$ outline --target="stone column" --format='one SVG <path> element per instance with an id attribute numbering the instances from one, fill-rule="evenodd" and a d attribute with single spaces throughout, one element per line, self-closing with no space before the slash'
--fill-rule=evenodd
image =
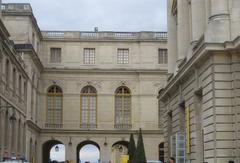
<path id="1" fill-rule="evenodd" d="M 108 145 L 100 145 L 101 154 L 100 155 L 101 159 L 100 157 L 101 163 L 109 163 L 110 160 L 111 162 L 111 148 L 112 148 L 111 144 L 106 144 Z"/>
<path id="2" fill-rule="evenodd" d="M 26 149 L 26 144 L 27 146 L 26 141 L 26 124 L 24 124 L 23 127 L 23 138 L 22 142 L 23 140 L 22 147 L 22 151 L 23 155 L 27 158 Z"/>
<path id="3" fill-rule="evenodd" d="M 65 145 L 65 159 L 71 161 L 76 162 L 77 161 L 76 158 L 76 148 L 75 144 L 73 144 L 69 145 L 67 141 L 64 145 Z"/>
<path id="4" fill-rule="evenodd" d="M 192 24 L 192 43 L 194 43 L 199 40 L 200 37 L 204 34 L 205 26 L 205 1 L 203 0 L 192 0 L 191 3 L 191 10 L 192 20 L 191 18 Z"/>
<path id="5" fill-rule="evenodd" d="M 187 55 L 188 49 L 190 45 L 190 30 L 189 25 L 190 27 L 189 20 L 189 5 L 187 0 L 178 0 L 177 3 L 177 17 L 178 15 L 177 22 L 177 31 L 178 55 L 178 61 L 180 61 L 186 57 Z"/>
<path id="6" fill-rule="evenodd" d="M 205 37 L 206 38 L 206 42 L 213 42 L 220 43 L 231 40 L 230 39 L 230 24 L 229 9 L 228 11 L 229 5 L 229 1 L 227 0 L 211 0 L 211 6 L 210 11 L 211 13 L 209 17 L 209 22 L 207 30 Z"/>
<path id="7" fill-rule="evenodd" d="M 12 153 L 12 135 L 13 137 L 12 133 L 13 129 L 12 130 L 13 126 L 13 122 L 9 120 L 8 132 L 9 134 L 8 133 L 8 138 L 7 138 L 8 140 L 7 144 L 8 142 L 8 151 L 10 157 Z"/>
<path id="8" fill-rule="evenodd" d="M 22 156 L 21 149 L 22 136 L 22 132 L 21 119 L 18 121 L 18 130 L 17 145 L 17 149 L 16 147 L 17 151 L 17 152 L 20 156 L 21 157 Z"/>
<path id="9" fill-rule="evenodd" d="M 19 133 L 19 121 L 18 119 L 15 123 L 14 131 L 15 129 L 14 133 L 15 131 L 14 138 L 14 151 L 17 157 L 18 154 L 18 139 L 19 141 L 18 137 L 20 136 Z"/>
<path id="10" fill-rule="evenodd" d="M 240 7 L 240 1 L 238 0 L 232 0 L 232 6 L 230 7 L 231 9 L 231 40 L 233 40 L 238 36 L 240 35 L 240 29 L 239 31 L 240 23 L 239 14 L 240 10 L 239 5 Z"/>
<path id="11" fill-rule="evenodd" d="M 175 67 L 177 60 L 177 24 L 176 20 L 172 14 L 172 6 L 173 0 L 168 0 L 167 3 L 167 10 L 168 17 L 167 15 L 168 31 L 168 45 L 167 43 L 168 51 L 168 73 L 174 73 Z"/>
<path id="12" fill-rule="evenodd" d="M 4 152 L 4 148 L 5 144 L 4 140 L 5 132 L 5 121 L 4 123 L 5 117 L 5 112 L 2 111 L 0 115 L 1 116 L 0 125 L 0 132 L 1 130 L 0 137 L 0 149 L 1 147 L 0 154 L 0 158 L 2 161 L 2 159 Z M 4 107 L 0 108 L 3 109 L 3 108 Z M 2 105 L 1 103 L 0 105 Z"/>
<path id="13" fill-rule="evenodd" d="M 9 153 L 9 132 L 10 134 L 9 129 L 10 128 L 9 125 L 10 127 L 9 118 L 8 114 L 4 114 L 6 115 L 3 117 L 5 117 L 4 122 L 5 123 L 4 126 L 4 134 L 5 132 L 4 137 L 4 154 L 6 154 L 6 151 L 8 155 Z"/>

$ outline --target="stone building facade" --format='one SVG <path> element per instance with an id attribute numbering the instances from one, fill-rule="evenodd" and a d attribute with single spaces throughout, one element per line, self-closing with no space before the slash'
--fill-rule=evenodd
<path id="1" fill-rule="evenodd" d="M 240 149 L 239 142 L 240 138 L 239 131 L 239 71 L 240 29 L 240 0 L 168 0 L 168 48 L 169 60 L 168 67 L 169 75 L 166 87 L 159 92 L 159 109 L 161 113 L 161 118 L 164 119 L 164 135 L 165 159 L 171 156 L 175 157 L 177 163 L 187 162 L 196 163 L 208 162 L 209 163 L 224 163 L 232 161 L 236 163 L 240 163 Z"/>
<path id="2" fill-rule="evenodd" d="M 9 47 L 9 51 L 2 51 L 1 56 L 1 117 L 1 131 L 6 125 L 6 119 L 10 119 L 13 114 L 17 117 L 15 123 L 19 123 L 22 129 L 16 130 L 16 124 L 7 134 L 16 136 L 19 140 L 13 141 L 1 132 L 1 158 L 4 156 L 3 151 L 7 150 L 8 155 L 13 152 L 25 156 L 31 162 L 45 163 L 49 161 L 49 151 L 55 144 L 63 144 L 65 148 L 66 159 L 75 162 L 79 162 L 79 151 L 85 144 L 92 144 L 98 147 L 100 152 L 100 161 L 118 163 L 116 157 L 127 152 L 127 146 L 130 133 L 137 134 L 138 129 L 142 128 L 147 160 L 159 160 L 159 146 L 164 140 L 162 132 L 159 128 L 160 124 L 157 95 L 159 90 L 165 85 L 167 70 L 167 34 L 163 32 L 100 32 L 40 31 L 30 5 L 26 4 L 2 4 L 2 21 L 6 28 L 3 27 L 7 41 L 8 31 L 12 41 L 5 45 L 5 41 L 1 42 L 2 47 Z M 4 148 L 3 144 L 9 142 L 13 147 Z M 22 83 L 21 93 L 18 87 L 13 83 Z M 14 132 L 24 134 L 20 138 Z M 12 105 L 9 109 L 2 106 Z M 19 90 L 15 96 L 14 89 Z M 14 145 L 17 141 L 21 145 Z M 19 78 L 14 77 L 17 73 Z M 16 57 L 20 60 L 18 64 Z"/>

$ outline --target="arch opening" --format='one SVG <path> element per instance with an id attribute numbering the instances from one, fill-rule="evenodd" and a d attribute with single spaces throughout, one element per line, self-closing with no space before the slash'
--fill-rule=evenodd
<path id="1" fill-rule="evenodd" d="M 61 142 L 57 140 L 51 140 L 47 141 L 47 142 L 43 144 L 42 151 L 42 158 L 43 156 L 42 161 L 45 163 L 59 163 L 65 161 L 65 145 Z"/>
<path id="2" fill-rule="evenodd" d="M 117 142 L 112 145 L 111 154 L 111 162 L 118 163 L 120 163 L 120 158 L 121 160 L 122 155 L 127 155 L 128 153 L 128 146 L 129 142 L 125 141 L 119 141 Z"/>
<path id="3" fill-rule="evenodd" d="M 99 145 L 95 142 L 91 141 L 88 140 L 88 141 L 81 142 L 77 147 L 77 163 L 99 163 L 100 161 L 100 149 Z"/>

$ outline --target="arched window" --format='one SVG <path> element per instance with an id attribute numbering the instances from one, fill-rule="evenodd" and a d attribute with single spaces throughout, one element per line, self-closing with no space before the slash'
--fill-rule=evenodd
<path id="1" fill-rule="evenodd" d="M 55 85 L 53 85 L 48 89 L 47 98 L 47 120 L 46 127 L 55 128 L 61 128 L 62 126 L 62 99 L 63 93 L 62 95 L 62 90 L 59 86 Z"/>
<path id="2" fill-rule="evenodd" d="M 131 128 L 131 95 L 130 91 L 127 87 L 121 86 L 123 87 L 119 87 L 115 92 L 115 128 Z"/>
<path id="3" fill-rule="evenodd" d="M 81 122 L 80 127 L 87 128 L 96 128 L 97 126 L 97 92 L 95 88 L 91 86 L 85 86 L 81 91 L 81 116 L 80 114 L 81 120 L 80 118 Z"/>

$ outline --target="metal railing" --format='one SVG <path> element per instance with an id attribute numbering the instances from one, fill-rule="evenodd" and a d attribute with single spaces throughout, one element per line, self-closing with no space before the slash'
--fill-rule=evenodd
<path id="1" fill-rule="evenodd" d="M 45 123 L 45 128 L 62 128 L 63 126 L 63 124 L 59 124 L 49 123 Z"/>
<path id="2" fill-rule="evenodd" d="M 93 129 L 97 128 L 97 124 L 93 123 L 80 123 L 80 128 L 85 129 Z"/>
<path id="3" fill-rule="evenodd" d="M 116 129 L 131 129 L 132 128 L 132 124 L 115 124 L 114 127 Z"/>

